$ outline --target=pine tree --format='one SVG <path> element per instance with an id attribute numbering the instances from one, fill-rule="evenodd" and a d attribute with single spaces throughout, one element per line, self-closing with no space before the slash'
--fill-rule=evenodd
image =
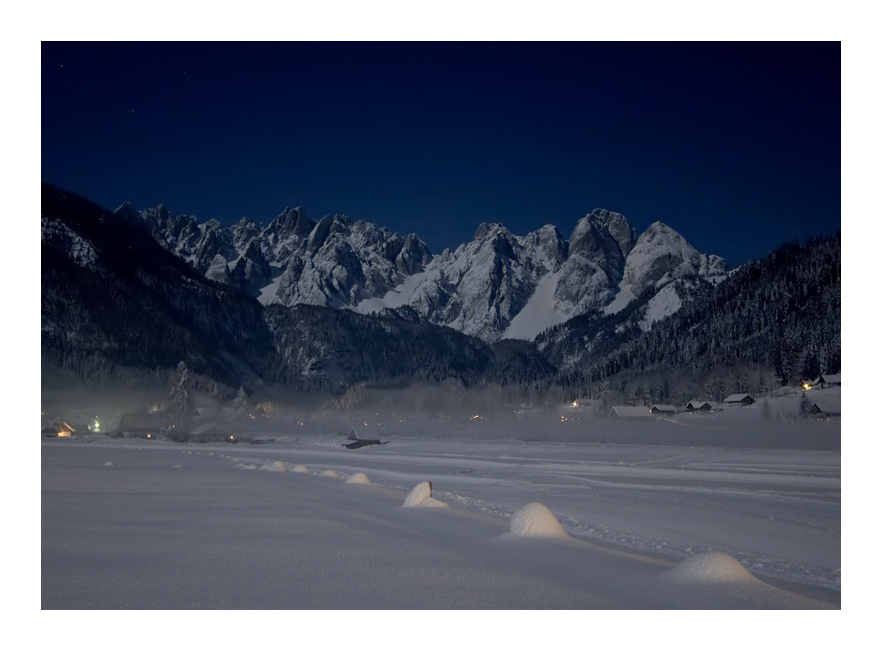
<path id="1" fill-rule="evenodd" d="M 194 405 L 190 390 L 191 374 L 185 362 L 181 361 L 178 365 L 171 383 L 169 394 L 170 416 L 176 432 L 180 433 L 188 431 L 192 418 Z"/>
<path id="2" fill-rule="evenodd" d="M 236 415 L 241 416 L 247 412 L 247 395 L 243 386 L 240 386 L 233 400 L 233 410 Z"/>

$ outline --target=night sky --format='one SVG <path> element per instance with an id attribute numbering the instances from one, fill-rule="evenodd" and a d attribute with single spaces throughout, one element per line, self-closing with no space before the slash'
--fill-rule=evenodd
<path id="1" fill-rule="evenodd" d="M 469 240 L 481 221 L 500 221 L 519 236 L 552 222 L 568 237 L 577 221 L 596 207 L 621 212 L 639 232 L 658 219 L 670 225 L 701 251 L 721 255 L 734 265 L 763 255 L 785 242 L 840 230 L 840 43 L 492 43 L 42 43 L 42 180 L 83 195 L 111 210 L 127 200 L 140 209 L 164 203 L 171 211 L 229 223 L 244 216 L 267 223 L 287 206 L 302 206 L 313 219 L 337 212 L 421 237 L 435 254 Z"/>

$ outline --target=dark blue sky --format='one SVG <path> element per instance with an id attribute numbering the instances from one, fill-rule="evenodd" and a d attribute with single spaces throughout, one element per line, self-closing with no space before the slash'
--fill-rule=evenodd
<path id="1" fill-rule="evenodd" d="M 435 253 L 467 241 L 482 221 L 499 221 L 519 235 L 553 222 L 568 236 L 579 218 L 598 206 L 623 213 L 639 232 L 658 219 L 670 225 L 702 251 L 722 255 L 733 265 L 761 256 L 786 241 L 840 230 L 840 43 L 637 44 L 633 43 L 493 43 L 256 43 L 43 43 L 42 48 L 42 180 L 81 194 L 110 209 L 128 200 L 138 209 L 163 203 L 173 211 L 229 222 L 244 216 L 267 223 L 287 206 L 301 205 L 314 219 L 336 212 L 420 236 Z"/>

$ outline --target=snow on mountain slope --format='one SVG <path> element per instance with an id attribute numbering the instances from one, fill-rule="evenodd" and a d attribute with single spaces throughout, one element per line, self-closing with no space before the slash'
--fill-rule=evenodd
<path id="1" fill-rule="evenodd" d="M 680 308 L 682 304 L 674 283 L 663 287 L 648 303 L 646 309 L 644 318 L 641 322 L 641 326 L 644 331 L 649 331 L 653 324 L 658 321 L 677 312 Z"/>
<path id="2" fill-rule="evenodd" d="M 363 300 L 355 306 L 354 310 L 362 314 L 370 314 L 373 312 L 379 312 L 385 309 L 394 309 L 408 304 L 415 291 L 425 276 L 427 272 L 420 272 L 410 276 L 406 276 L 401 283 L 381 297 L 372 297 Z"/>
<path id="3" fill-rule="evenodd" d="M 523 309 L 514 317 L 509 326 L 503 333 L 502 338 L 531 340 L 539 333 L 550 327 L 566 321 L 567 315 L 559 311 L 556 305 L 554 294 L 561 272 L 552 272 L 544 276 L 538 281 L 535 291 Z"/>

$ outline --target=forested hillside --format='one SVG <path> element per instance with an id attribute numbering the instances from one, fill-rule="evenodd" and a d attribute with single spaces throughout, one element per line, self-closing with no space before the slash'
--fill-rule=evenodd
<path id="1" fill-rule="evenodd" d="M 628 313 L 610 316 L 597 313 L 576 318 L 541 334 L 535 342 L 548 359 L 560 368 L 564 383 L 589 392 L 593 383 L 624 375 L 634 379 L 642 375 L 659 377 L 664 374 L 670 387 L 685 381 L 702 382 L 711 371 L 733 370 L 734 384 L 738 386 L 738 369 L 752 367 L 769 370 L 780 385 L 817 377 L 821 372 L 836 373 L 840 371 L 841 331 L 840 268 L 840 234 L 826 238 L 812 239 L 803 245 L 795 243 L 785 245 L 763 259 L 742 266 L 727 280 L 715 285 L 696 280 L 680 311 L 644 331 Z M 737 387 L 723 387 L 718 392 L 741 390 Z"/>

